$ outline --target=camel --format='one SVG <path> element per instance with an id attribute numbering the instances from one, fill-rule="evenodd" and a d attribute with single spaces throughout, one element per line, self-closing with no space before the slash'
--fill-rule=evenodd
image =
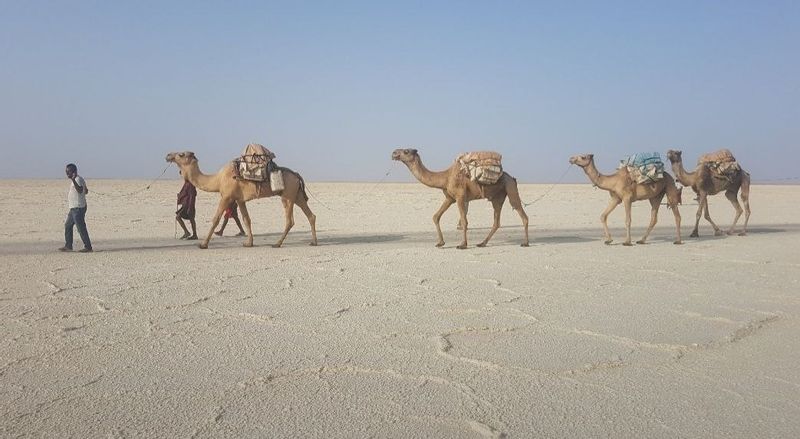
<path id="1" fill-rule="evenodd" d="M 437 230 L 438 240 L 435 247 L 441 247 L 445 244 L 440 225 L 440 218 L 453 203 L 457 204 L 460 214 L 460 224 L 463 235 L 462 241 L 456 248 L 461 249 L 467 249 L 467 221 L 468 203 L 473 200 L 486 198 L 492 203 L 494 214 L 494 221 L 488 236 L 477 247 L 485 247 L 499 227 L 502 207 L 506 198 L 510 201 L 512 208 L 516 210 L 521 217 L 524 228 L 524 240 L 521 246 L 529 247 L 528 222 L 528 217 L 523 208 L 519 194 L 516 179 L 504 172 L 496 183 L 488 185 L 480 184 L 471 180 L 456 162 L 446 170 L 437 172 L 431 171 L 424 167 L 416 149 L 396 149 L 392 154 L 392 159 L 400 161 L 406 165 L 414 176 L 422 183 L 429 187 L 441 189 L 444 194 L 445 198 L 440 208 L 432 217 Z"/>
<path id="2" fill-rule="evenodd" d="M 609 192 L 611 199 L 607 207 L 601 215 L 601 221 L 603 225 L 605 237 L 605 244 L 611 244 L 612 240 L 607 223 L 607 217 L 620 203 L 624 203 L 625 211 L 626 239 L 623 246 L 631 246 L 631 209 L 633 201 L 649 200 L 651 205 L 651 219 L 645 235 L 636 243 L 644 245 L 657 220 L 657 215 L 662 199 L 666 195 L 668 199 L 668 206 L 672 209 L 675 219 L 677 237 L 673 244 L 682 244 L 680 227 L 681 219 L 678 209 L 680 202 L 680 194 L 672 177 L 667 173 L 663 172 L 663 178 L 653 183 L 638 184 L 630 175 L 625 167 L 610 175 L 602 175 L 595 166 L 593 154 L 572 156 L 569 160 L 570 163 L 580 166 L 594 185 Z"/>
<path id="3" fill-rule="evenodd" d="M 738 236 L 745 236 L 747 232 L 747 227 L 751 211 L 749 204 L 750 174 L 740 168 L 730 179 L 715 176 L 712 170 L 704 164 L 699 164 L 694 172 L 689 172 L 684 169 L 682 161 L 682 150 L 667 150 L 667 156 L 672 165 L 676 178 L 682 185 L 691 187 L 698 196 L 699 207 L 696 214 L 696 222 L 690 237 L 699 237 L 698 229 L 701 215 L 713 226 L 715 237 L 724 234 L 710 217 L 708 206 L 708 196 L 717 194 L 724 191 L 726 197 L 731 203 L 735 210 L 735 216 L 732 225 L 726 234 L 731 235 L 735 233 L 735 227 L 743 211 L 736 194 L 741 190 L 741 198 L 744 205 L 745 218 L 743 228 Z"/>
<path id="4" fill-rule="evenodd" d="M 253 236 L 250 217 L 245 202 L 255 199 L 280 195 L 284 209 L 285 225 L 282 236 L 272 247 L 280 247 L 294 224 L 293 208 L 296 203 L 305 214 L 311 226 L 312 240 L 310 245 L 317 246 L 317 239 L 315 225 L 316 216 L 312 212 L 308 206 L 304 180 L 298 173 L 286 168 L 281 168 L 284 184 L 284 190 L 277 193 L 272 191 L 268 181 L 262 183 L 234 178 L 234 168 L 231 163 L 226 164 L 216 175 L 205 175 L 200 171 L 197 158 L 192 151 L 169 153 L 165 161 L 175 163 L 180 169 L 183 177 L 201 190 L 208 192 L 219 192 L 221 197 L 209 231 L 205 239 L 198 245 L 202 249 L 206 249 L 217 225 L 226 208 L 232 202 L 236 202 L 241 213 L 247 233 L 247 238 L 243 245 L 247 247 L 253 247 Z"/>

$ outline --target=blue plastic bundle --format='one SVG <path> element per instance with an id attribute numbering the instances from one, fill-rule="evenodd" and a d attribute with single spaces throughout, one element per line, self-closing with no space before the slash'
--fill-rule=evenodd
<path id="1" fill-rule="evenodd" d="M 634 154 L 621 161 L 619 168 L 626 167 L 631 173 L 633 178 L 639 183 L 655 182 L 663 178 L 664 165 L 658 152 L 651 153 L 640 153 Z"/>
<path id="2" fill-rule="evenodd" d="M 621 162 L 627 166 L 631 166 L 639 168 L 651 164 L 659 166 L 663 169 L 663 163 L 658 152 L 654 152 L 650 153 L 640 153 L 634 154 L 630 156 L 626 159 Z"/>

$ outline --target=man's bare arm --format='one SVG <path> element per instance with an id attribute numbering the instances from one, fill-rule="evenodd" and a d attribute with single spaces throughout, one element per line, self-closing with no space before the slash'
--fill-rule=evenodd
<path id="1" fill-rule="evenodd" d="M 83 187 L 78 184 L 75 177 L 74 176 L 71 180 L 75 188 L 79 193 L 83 193 L 84 189 Z"/>

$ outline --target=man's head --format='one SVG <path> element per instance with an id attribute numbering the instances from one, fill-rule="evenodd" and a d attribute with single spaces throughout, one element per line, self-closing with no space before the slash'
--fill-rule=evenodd
<path id="1" fill-rule="evenodd" d="M 65 171 L 68 178 L 72 178 L 77 175 L 77 167 L 75 164 L 71 163 L 66 166 L 66 167 Z"/>

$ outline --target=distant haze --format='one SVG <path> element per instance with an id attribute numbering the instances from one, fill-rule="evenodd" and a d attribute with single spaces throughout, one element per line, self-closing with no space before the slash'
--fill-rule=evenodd
<path id="1" fill-rule="evenodd" d="M 65 163 L 76 162 L 86 178 L 153 178 L 165 167 L 164 157 L 169 151 L 193 150 L 205 172 L 214 172 L 251 142 L 262 143 L 277 153 L 277 163 L 299 170 L 309 181 L 378 181 L 392 165 L 390 152 L 397 147 L 416 147 L 429 169 L 444 169 L 459 152 L 488 149 L 503 153 L 505 169 L 523 182 L 556 182 L 567 169 L 570 154 L 594 152 L 601 171 L 611 171 L 622 156 L 641 151 L 683 150 L 686 162 L 693 165 L 699 153 L 729 147 L 756 182 L 798 176 L 796 160 L 800 138 L 800 1 L 699 2 L 358 2 L 58 2 L 12 1 L 3 3 L 0 25 L 0 178 L 61 178 Z M 407 170 L 397 163 L 388 181 L 412 181 Z M 586 182 L 580 169 L 571 169 L 563 181 Z"/>

